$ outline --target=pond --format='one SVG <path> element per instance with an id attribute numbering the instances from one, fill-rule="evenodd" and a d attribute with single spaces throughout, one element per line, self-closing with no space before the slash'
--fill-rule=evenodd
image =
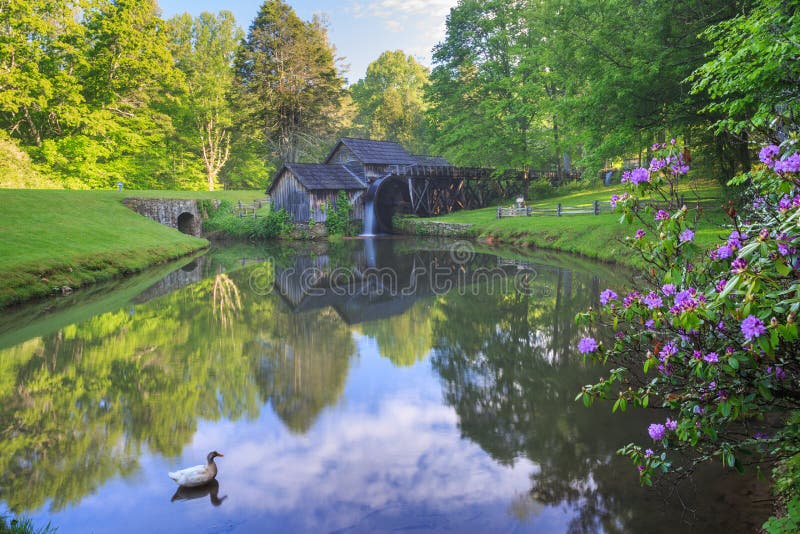
<path id="1" fill-rule="evenodd" d="M 332 245 L 266 247 L 232 246 L 212 249 L 207 254 L 112 284 L 5 313 L 0 328 L 0 511 L 30 516 L 38 527 L 50 523 L 59 533 L 112 532 L 598 532 L 754 531 L 771 512 L 765 487 L 754 478 L 727 473 L 717 465 L 702 465 L 690 480 L 672 480 L 644 490 L 632 465 L 614 452 L 629 441 L 647 442 L 646 425 L 667 415 L 655 409 L 613 415 L 608 404 L 587 409 L 573 400 L 582 385 L 596 380 L 605 370 L 583 362 L 573 347 L 585 333 L 574 324 L 574 313 L 597 303 L 601 289 L 626 285 L 625 277 L 610 267 L 554 254 L 531 254 L 510 259 L 475 251 L 469 243 L 410 240 L 354 240 Z M 178 490 L 166 472 L 202 463 L 212 449 L 222 452 L 216 484 L 188 491 Z"/>

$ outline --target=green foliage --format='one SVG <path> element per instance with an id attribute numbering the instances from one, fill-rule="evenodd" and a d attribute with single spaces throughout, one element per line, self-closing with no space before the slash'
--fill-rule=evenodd
<path id="1" fill-rule="evenodd" d="M 800 497 L 795 497 L 788 503 L 786 515 L 780 518 L 772 517 L 761 526 L 768 534 L 788 534 L 800 531 Z"/>
<path id="2" fill-rule="evenodd" d="M 31 161 L 29 155 L 20 148 L 15 140 L 9 138 L 5 131 L 0 131 L 0 188 L 12 188 L 19 189 L 23 188 L 50 189 L 64 187 L 63 183 L 58 183 L 46 177 L 39 167 Z M 79 182 L 68 185 L 81 186 Z"/>
<path id="3" fill-rule="evenodd" d="M 352 218 L 353 209 L 350 204 L 348 196 L 345 191 L 339 191 L 336 200 L 335 206 L 328 206 L 326 211 L 327 215 L 325 225 L 328 232 L 331 236 L 351 235 L 353 231 Z"/>
<path id="4" fill-rule="evenodd" d="M 232 65 L 238 43 L 244 36 L 242 31 L 237 27 L 231 11 L 222 11 L 217 15 L 205 12 L 193 19 L 189 14 L 179 15 L 168 21 L 167 30 L 170 35 L 170 47 L 178 68 L 184 73 L 189 90 L 178 109 L 175 119 L 180 131 L 181 142 L 189 145 L 199 161 L 203 164 L 208 190 L 214 190 L 220 173 L 229 159 L 231 151 L 231 128 L 233 119 L 227 95 L 231 90 L 233 76 Z"/>
<path id="5" fill-rule="evenodd" d="M 326 28 L 317 17 L 310 22 L 303 22 L 291 7 L 280 0 L 265 0 L 236 54 L 234 70 L 234 94 L 236 107 L 241 111 L 237 120 L 243 138 L 255 140 L 269 147 L 269 156 L 273 163 L 298 161 L 324 144 L 328 144 L 337 127 L 335 114 L 343 93 L 344 81 L 336 68 L 333 50 L 328 41 Z"/>
<path id="6" fill-rule="evenodd" d="M 355 133 L 369 138 L 396 141 L 414 153 L 423 154 L 429 153 L 427 145 L 427 132 L 424 114 L 427 106 L 424 100 L 424 91 L 428 84 L 428 69 L 400 50 L 384 52 L 368 66 L 366 76 L 349 88 L 358 113 L 353 128 Z"/>
<path id="7" fill-rule="evenodd" d="M 800 66 L 797 61 L 797 37 L 800 33 L 800 19 L 797 15 L 797 2 L 780 0 L 757 0 L 752 3 L 752 8 L 731 19 L 722 21 L 706 29 L 702 36 L 713 45 L 709 61 L 700 67 L 691 77 L 694 93 L 707 93 L 712 99 L 706 110 L 719 116 L 716 126 L 718 131 L 746 132 L 754 128 L 767 136 L 784 122 L 797 117 L 800 110 Z M 779 122 L 774 122 L 777 115 Z"/>
<path id="8" fill-rule="evenodd" d="M 57 528 L 51 526 L 49 523 L 43 527 L 36 529 L 29 518 L 19 518 L 15 517 L 8 520 L 5 516 L 0 516 L 0 534 L 49 534 L 57 532 Z"/>
<path id="9" fill-rule="evenodd" d="M 708 101 L 707 95 L 689 94 L 683 80 L 704 63 L 711 46 L 697 36 L 711 25 L 737 16 L 737 4 L 724 0 L 705 2 L 701 8 L 693 2 L 662 3 L 619 0 L 599 2 L 592 0 L 562 0 L 550 2 L 520 2 L 464 0 L 454 7 L 447 20 L 447 36 L 434 50 L 429 102 L 436 149 L 458 164 L 510 168 L 562 169 L 565 155 L 593 173 L 611 159 L 635 159 L 648 144 L 671 137 L 684 138 L 708 170 L 722 169 L 725 176 L 732 177 L 737 167 L 750 168 L 747 147 L 728 135 L 711 135 L 706 128 L 718 117 L 701 114 Z"/>
<path id="10" fill-rule="evenodd" d="M 649 268 L 642 276 L 644 286 L 622 298 L 605 291 L 601 311 L 591 309 L 575 319 L 580 323 L 599 323 L 615 334 L 613 344 L 594 346 L 593 340 L 583 340 L 579 350 L 594 360 L 625 364 L 600 382 L 585 386 L 577 397 L 590 405 L 595 399 L 616 399 L 614 407 L 660 405 L 672 411 L 666 422 L 654 422 L 648 429 L 655 451 L 631 444 L 618 451 L 630 457 L 639 470 L 643 483 L 650 483 L 654 474 L 668 470 L 670 452 L 688 450 L 698 460 L 717 458 L 727 467 L 741 471 L 748 463 L 794 456 L 800 448 L 796 424 L 788 417 L 798 409 L 796 380 L 800 369 L 800 338 L 796 320 L 800 305 L 800 294 L 795 270 L 798 260 L 800 201 L 796 178 L 800 162 L 792 135 L 783 148 L 767 147 L 760 155 L 766 166 L 748 174 L 756 201 L 739 216 L 730 209 L 732 230 L 726 242 L 699 256 L 692 229 L 697 222 L 688 209 L 675 203 L 674 185 L 687 170 L 675 145 L 660 145 L 649 169 L 634 169 L 629 181 L 630 191 L 617 200 L 624 221 L 642 226 L 629 241 L 631 248 L 648 262 Z M 658 208 L 641 201 L 642 194 L 663 198 Z M 788 167 L 780 167 L 781 153 Z"/>
<path id="11" fill-rule="evenodd" d="M 239 239 L 272 240 L 286 234 L 291 230 L 290 215 L 283 209 L 276 212 L 272 211 L 258 217 L 246 216 L 239 217 L 234 211 L 234 207 L 231 202 L 226 200 L 221 202 L 216 211 L 203 224 L 204 232 L 218 232 L 227 236 Z"/>

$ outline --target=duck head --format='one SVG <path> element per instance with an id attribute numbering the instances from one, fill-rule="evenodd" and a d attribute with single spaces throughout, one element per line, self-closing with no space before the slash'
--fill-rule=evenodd
<path id="1" fill-rule="evenodd" d="M 207 457 L 207 461 L 209 464 L 213 462 L 215 457 L 224 457 L 224 455 L 223 454 L 216 451 L 212 451 L 208 453 Z"/>

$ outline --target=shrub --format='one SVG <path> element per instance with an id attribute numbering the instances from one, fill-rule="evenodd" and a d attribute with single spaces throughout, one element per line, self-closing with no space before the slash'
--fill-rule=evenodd
<path id="1" fill-rule="evenodd" d="M 335 208 L 327 207 L 327 216 L 325 225 L 329 235 L 351 235 L 353 231 L 352 224 L 352 207 L 349 201 L 348 194 L 344 191 L 339 191 L 336 200 Z"/>
<path id="2" fill-rule="evenodd" d="M 265 215 L 257 218 L 249 217 L 238 217 L 233 211 L 233 204 L 228 201 L 222 201 L 218 207 L 203 224 L 204 231 L 222 233 L 234 238 L 265 240 L 275 239 L 288 232 L 290 228 L 290 215 L 283 209 L 276 211 L 272 211 Z"/>
<path id="3" fill-rule="evenodd" d="M 696 462 L 718 457 L 724 465 L 741 471 L 746 464 L 796 456 L 800 446 L 800 434 L 788 417 L 800 406 L 800 344 L 796 319 L 800 304 L 798 243 L 800 212 L 800 157 L 787 142 L 785 147 L 770 146 L 761 151 L 763 167 L 736 181 L 749 181 L 759 196 L 741 215 L 729 206 L 732 228 L 727 240 L 703 255 L 695 245 L 692 212 L 676 204 L 675 184 L 689 170 L 675 144 L 657 146 L 649 169 L 635 169 L 625 176 L 630 191 L 612 199 L 626 221 L 641 224 L 629 243 L 651 264 L 642 287 L 623 296 L 606 289 L 600 296 L 601 309 L 578 314 L 577 322 L 602 324 L 615 335 L 609 347 L 585 337 L 577 348 L 588 358 L 625 364 L 597 383 L 585 386 L 577 397 L 589 406 L 595 399 L 614 399 L 613 410 L 624 410 L 629 406 L 661 406 L 672 410 L 666 420 L 655 421 L 646 429 L 651 441 L 647 446 L 630 444 L 617 451 L 631 458 L 645 484 L 651 484 L 653 475 L 676 469 L 670 462 L 674 450 L 692 450 Z M 664 206 L 643 205 L 638 198 L 648 195 L 662 199 Z"/>

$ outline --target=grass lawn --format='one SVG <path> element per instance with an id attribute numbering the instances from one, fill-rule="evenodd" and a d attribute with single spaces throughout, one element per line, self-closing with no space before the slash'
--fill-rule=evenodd
<path id="1" fill-rule="evenodd" d="M 145 218 L 126 208 L 120 201 L 126 197 L 217 199 L 248 202 L 266 197 L 263 191 L 231 191 L 209 192 L 175 191 L 122 191 L 18 190 L 0 189 L 0 307 L 32 298 L 53 293 L 55 288 L 66 286 L 73 288 L 107 279 L 120 274 L 139 271 L 151 265 L 181 256 L 207 246 L 206 240 L 189 236 Z"/>
<path id="2" fill-rule="evenodd" d="M 473 235 L 488 241 L 518 246 L 552 249 L 575 253 L 591 258 L 619 263 L 641 268 L 644 264 L 638 256 L 633 255 L 624 242 L 625 238 L 632 235 L 638 227 L 619 223 L 620 214 L 606 213 L 598 215 L 565 215 L 561 217 L 546 215 L 497 219 L 495 206 L 481 209 L 460 211 L 434 219 L 443 222 L 473 224 Z M 607 187 L 599 185 L 593 188 L 527 203 L 534 208 L 553 209 L 560 203 L 564 206 L 590 206 L 594 200 L 607 201 L 613 193 L 620 194 L 626 190 L 620 185 Z M 721 241 L 721 237 L 731 230 L 725 228 L 729 220 L 720 208 L 712 208 L 704 211 L 698 223 L 695 242 L 703 248 L 709 247 Z M 693 188 L 701 199 L 718 199 L 722 205 L 723 189 L 715 182 L 701 182 Z M 694 198 L 687 184 L 685 191 L 686 199 Z"/>

